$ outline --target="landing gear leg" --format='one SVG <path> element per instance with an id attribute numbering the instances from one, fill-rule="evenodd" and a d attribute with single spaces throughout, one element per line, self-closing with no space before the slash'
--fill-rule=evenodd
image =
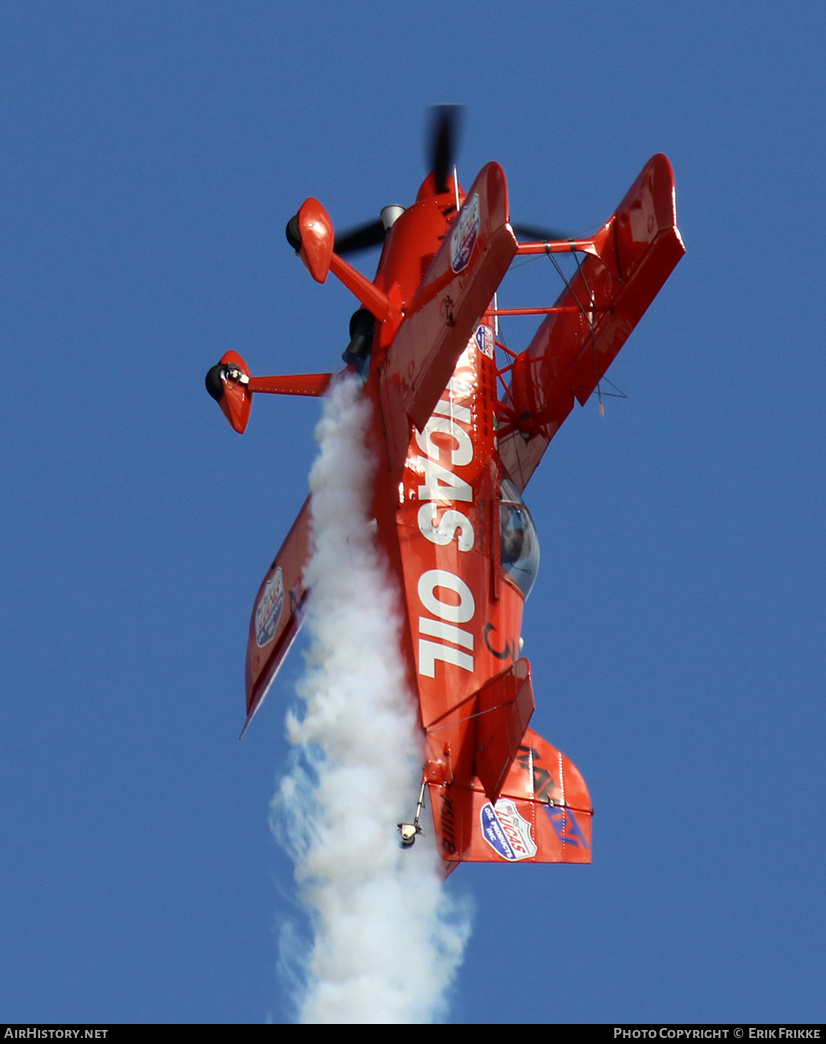
<path id="1" fill-rule="evenodd" d="M 426 784 L 425 778 L 423 777 L 417 803 L 415 815 L 412 823 L 399 823 L 398 826 L 401 836 L 402 847 L 409 848 L 414 844 L 417 835 L 423 834 L 419 822 L 424 803 L 424 799 Z"/>

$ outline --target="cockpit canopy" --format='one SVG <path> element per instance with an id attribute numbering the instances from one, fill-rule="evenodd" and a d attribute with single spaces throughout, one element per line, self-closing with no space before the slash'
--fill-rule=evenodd
<path id="1" fill-rule="evenodd" d="M 509 479 L 503 478 L 501 483 L 500 502 L 500 542 L 502 567 L 520 589 L 524 598 L 528 596 L 535 580 L 538 569 L 540 556 L 538 539 L 532 518 L 517 489 Z"/>

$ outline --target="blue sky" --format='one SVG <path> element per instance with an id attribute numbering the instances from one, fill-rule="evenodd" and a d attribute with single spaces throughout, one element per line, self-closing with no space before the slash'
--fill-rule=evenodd
<path id="1" fill-rule="evenodd" d="M 459 171 L 464 184 L 491 158 L 507 171 L 513 220 L 585 230 L 605 221 L 651 153 L 668 153 L 676 172 L 679 222 L 689 251 L 609 373 L 630 398 L 576 411 L 554 442 L 525 494 L 540 531 L 543 557 L 524 632 L 538 704 L 533 726 L 577 762 L 596 805 L 593 867 L 461 867 L 448 886 L 475 905 L 474 929 L 451 1001 L 452 1022 L 822 1021 L 824 964 L 823 821 L 824 563 L 823 313 L 824 9 L 812 3 L 523 3 L 516 13 L 490 3 L 396 5 L 155 2 L 7 2 L 2 5 L 3 295 L 2 727 L 0 1016 L 18 1022 L 284 1022 L 293 1012 L 276 967 L 280 926 L 299 917 L 289 863 L 268 832 L 268 805 L 287 754 L 282 720 L 302 664 L 296 652 L 243 742 L 243 662 L 248 618 L 257 586 L 305 495 L 318 402 L 259 399 L 243 440 L 231 431 L 202 387 L 205 369 L 233 347 L 261 374 L 336 368 L 353 303 L 341 286 L 314 284 L 283 241 L 283 225 L 307 195 L 319 197 L 342 228 L 412 199 L 421 179 L 426 107 L 449 100 L 468 105 Z M 558 288 L 536 265 L 511 277 L 514 304 L 551 302 Z M 526 345 L 532 328 L 505 328 L 511 347 Z"/>

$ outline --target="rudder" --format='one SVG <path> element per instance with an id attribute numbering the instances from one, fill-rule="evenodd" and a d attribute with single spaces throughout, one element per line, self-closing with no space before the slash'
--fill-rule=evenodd
<path id="1" fill-rule="evenodd" d="M 440 854 L 449 865 L 467 861 L 557 863 L 591 863 L 591 831 L 593 811 L 587 786 L 580 772 L 568 758 L 531 729 L 527 729 L 506 777 L 499 797 L 494 805 L 487 797 L 480 781 L 476 779 L 471 787 L 430 784 L 429 789 Z"/>

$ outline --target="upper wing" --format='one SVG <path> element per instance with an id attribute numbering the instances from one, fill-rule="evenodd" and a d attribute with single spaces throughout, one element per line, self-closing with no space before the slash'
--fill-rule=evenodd
<path id="1" fill-rule="evenodd" d="M 308 498 L 275 558 L 259 590 L 250 621 L 246 665 L 246 701 L 247 717 L 244 730 L 262 702 L 301 626 L 307 593 L 303 584 L 303 572 L 310 553 L 310 526 L 311 504 Z"/>
<path id="2" fill-rule="evenodd" d="M 520 491 L 525 487 L 548 444 L 577 401 L 583 405 L 686 250 L 676 224 L 676 204 L 673 171 L 665 155 L 656 155 L 649 161 L 609 221 L 594 238 L 597 256 L 588 255 L 554 306 L 563 309 L 546 317 L 528 348 L 515 359 L 509 390 L 510 401 L 500 412 L 500 456 L 507 471 Z"/>
<path id="3" fill-rule="evenodd" d="M 516 253 L 517 243 L 508 222 L 507 185 L 500 165 L 489 162 L 476 178 L 434 259 L 388 351 L 381 378 L 381 405 L 390 462 L 403 461 L 409 443 L 411 422 L 421 430 L 429 419 L 475 329 Z"/>

